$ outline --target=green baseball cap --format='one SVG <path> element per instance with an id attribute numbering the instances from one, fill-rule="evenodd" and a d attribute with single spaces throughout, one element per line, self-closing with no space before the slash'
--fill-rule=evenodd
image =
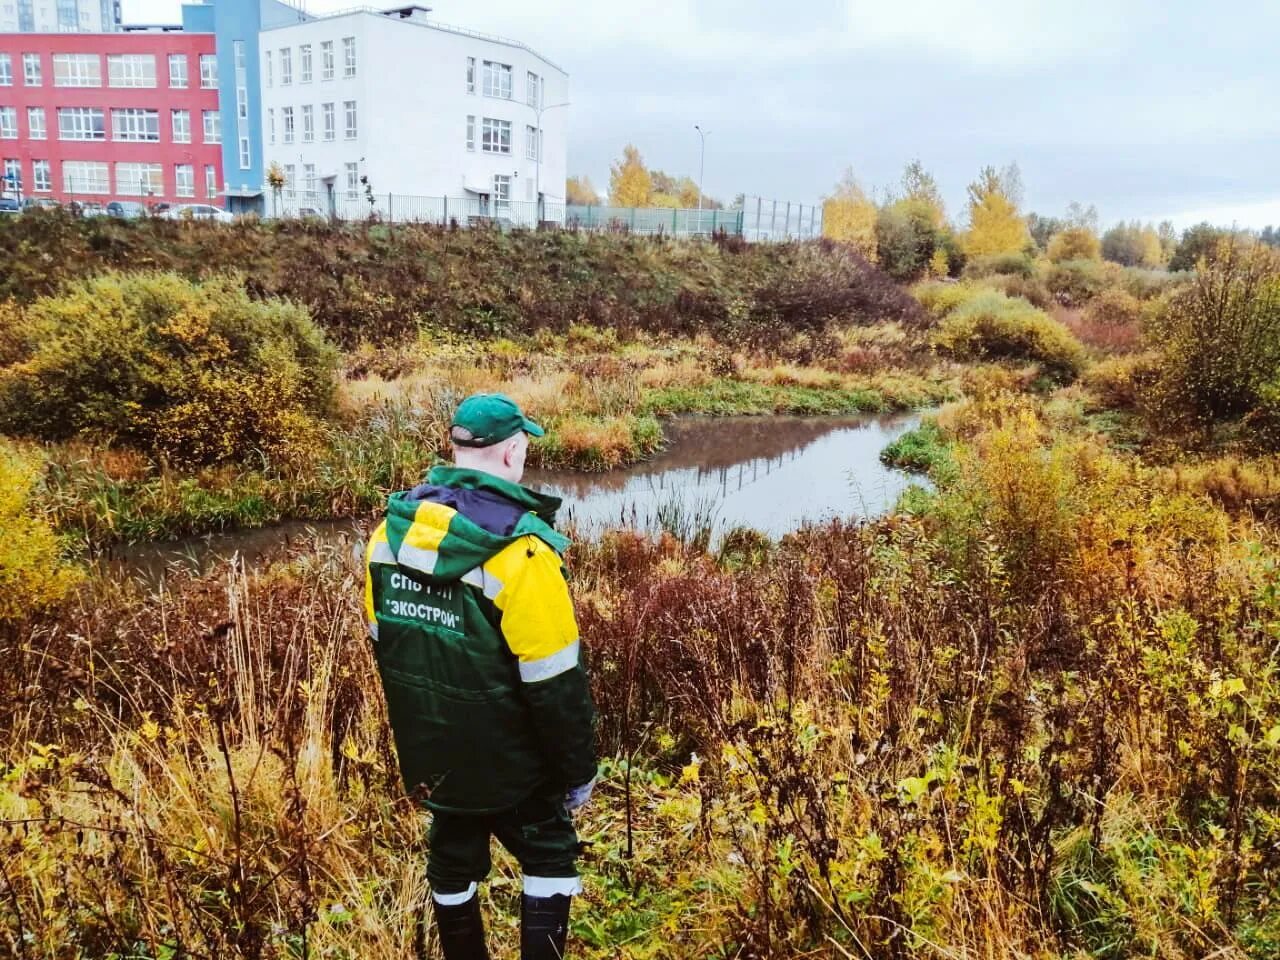
<path id="1" fill-rule="evenodd" d="M 451 427 L 460 427 L 471 435 L 465 438 L 452 437 L 457 446 L 472 447 L 486 447 L 507 439 L 521 430 L 533 436 L 542 436 L 546 433 L 542 427 L 525 417 L 518 405 L 508 396 L 498 393 L 470 395 L 460 403 L 454 414 Z"/>

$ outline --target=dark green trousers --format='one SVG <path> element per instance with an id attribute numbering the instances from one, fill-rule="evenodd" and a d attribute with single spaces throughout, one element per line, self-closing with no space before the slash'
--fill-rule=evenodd
<path id="1" fill-rule="evenodd" d="M 491 870 L 490 841 L 493 836 L 513 855 L 527 877 L 568 878 L 577 877 L 576 861 L 580 848 L 578 836 L 560 794 L 539 793 L 525 800 L 511 810 L 492 814 L 469 814 L 433 812 L 429 833 L 427 875 L 433 891 L 440 894 L 463 893 L 471 883 L 483 881 Z"/>

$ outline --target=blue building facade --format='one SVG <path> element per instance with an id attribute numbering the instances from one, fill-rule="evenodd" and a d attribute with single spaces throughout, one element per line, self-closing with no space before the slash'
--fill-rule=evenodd
<path id="1" fill-rule="evenodd" d="M 264 213 L 264 187 L 265 177 L 261 115 L 261 62 L 259 38 L 261 30 L 313 19 L 304 12 L 277 0 L 211 0 L 207 3 L 185 4 L 182 9 L 183 30 L 212 33 L 215 37 L 221 122 L 224 188 L 227 208 L 236 213 Z"/>

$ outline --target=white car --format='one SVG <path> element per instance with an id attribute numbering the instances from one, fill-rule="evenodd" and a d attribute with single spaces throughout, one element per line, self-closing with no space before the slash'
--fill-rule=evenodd
<path id="1" fill-rule="evenodd" d="M 160 215 L 165 219 L 178 220 L 194 219 L 203 220 L 211 220 L 226 223 L 234 222 L 234 215 L 225 209 L 207 204 L 182 204 L 171 207 Z"/>

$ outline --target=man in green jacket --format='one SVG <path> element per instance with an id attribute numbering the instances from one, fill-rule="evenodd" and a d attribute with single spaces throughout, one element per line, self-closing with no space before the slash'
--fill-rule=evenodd
<path id="1" fill-rule="evenodd" d="M 560 501 L 520 486 L 530 436 L 544 434 L 506 395 L 478 393 L 459 404 L 451 428 L 455 465 L 432 468 L 425 484 L 390 496 L 385 517 L 368 543 L 365 606 L 406 790 L 432 810 L 427 871 L 445 960 L 488 959 L 476 887 L 490 871 L 490 836 L 495 836 L 518 860 L 523 873 L 521 948 L 524 960 L 563 957 L 571 896 L 582 891 L 575 864 L 580 846 L 570 814 L 588 800 L 596 777 L 592 701 L 561 556 L 570 541 L 552 528 Z"/>

